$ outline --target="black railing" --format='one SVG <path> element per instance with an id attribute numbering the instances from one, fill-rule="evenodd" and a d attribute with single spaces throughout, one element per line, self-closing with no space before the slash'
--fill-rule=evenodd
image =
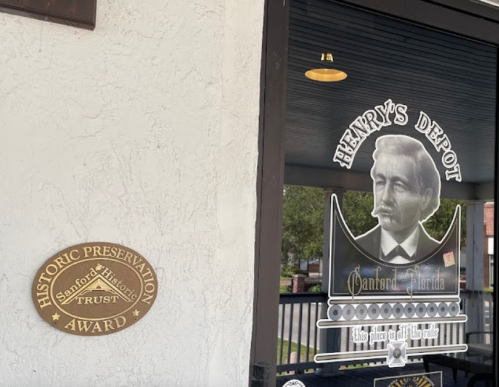
<path id="1" fill-rule="evenodd" d="M 320 318 L 321 304 L 324 305 L 327 300 L 327 295 L 323 293 L 289 293 L 280 295 L 278 336 L 279 340 L 277 354 L 277 373 L 293 371 L 301 372 L 310 369 L 318 368 L 318 364 L 314 362 L 313 358 L 319 351 L 319 330 L 316 326 L 316 322 Z"/>
<path id="2" fill-rule="evenodd" d="M 277 372 L 280 373 L 293 371 L 297 373 L 322 368 L 322 365 L 314 362 L 314 355 L 320 352 L 320 334 L 325 334 L 325 330 L 318 329 L 316 323 L 321 317 L 322 308 L 327 308 L 327 295 L 323 293 L 290 293 L 280 295 L 278 335 L 279 339 L 277 351 Z M 454 344 L 465 342 L 465 334 L 472 319 L 479 317 L 469 313 L 467 325 L 461 324 L 438 324 L 439 334 L 437 338 L 410 341 L 408 346 L 430 346 Z M 461 313 L 468 314 L 470 302 L 479 302 L 483 303 L 482 331 L 492 331 L 492 294 L 485 292 L 471 292 L 466 290 L 461 292 Z M 338 352 L 360 351 L 371 349 L 384 349 L 387 343 L 376 343 L 373 347 L 366 344 L 355 344 L 352 339 L 351 328 L 336 328 L 340 335 Z M 384 363 L 380 360 L 367 363 L 359 361 L 338 363 L 338 366 L 357 367 L 373 366 Z M 409 361 L 414 363 L 422 359 L 412 356 Z M 426 324 L 422 324 L 424 330 L 430 324 Z M 396 329 L 395 325 L 391 326 L 390 329 Z M 366 328 L 369 333 L 372 328 Z"/>

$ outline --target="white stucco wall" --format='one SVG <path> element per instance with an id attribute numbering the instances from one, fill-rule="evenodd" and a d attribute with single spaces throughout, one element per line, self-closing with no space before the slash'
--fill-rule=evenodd
<path id="1" fill-rule="evenodd" d="M 5 386 L 215 386 L 248 386 L 249 355 L 251 338 L 256 202 L 256 171 L 263 13 L 263 0 L 142 0 L 98 1 L 97 29 L 93 32 L 0 13 L 0 266 L 0 385 Z M 38 316 L 31 298 L 31 285 L 37 270 L 50 256 L 69 246 L 94 240 L 123 244 L 143 254 L 156 269 L 160 290 L 155 304 L 145 318 L 122 332 L 100 337 L 79 337 L 52 328 Z"/>

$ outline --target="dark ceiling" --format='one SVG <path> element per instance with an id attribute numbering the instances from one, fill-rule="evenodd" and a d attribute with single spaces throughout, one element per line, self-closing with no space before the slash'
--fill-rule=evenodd
<path id="1" fill-rule="evenodd" d="M 458 158 L 464 183 L 484 183 L 494 181 L 494 145 L 496 98 L 496 76 L 497 54 L 495 47 L 333 2 L 324 0 L 292 0 L 290 9 L 288 73 L 287 80 L 286 165 L 347 171 L 332 160 L 341 136 L 356 117 L 389 99 L 408 106 L 409 122 L 403 127 L 395 125 L 384 128 L 368 137 L 359 149 L 351 171 L 367 174 L 372 165 L 372 154 L 376 138 L 385 134 L 407 134 L 420 140 L 434 158 L 442 176 L 445 170 L 440 161 L 441 157 L 424 136 L 414 129 L 420 111 L 424 111 L 441 126 L 449 137 Z M 309 80 L 303 75 L 306 70 L 319 66 L 320 53 L 328 51 L 334 54 L 334 67 L 348 72 L 348 79 L 338 83 L 322 83 Z"/>

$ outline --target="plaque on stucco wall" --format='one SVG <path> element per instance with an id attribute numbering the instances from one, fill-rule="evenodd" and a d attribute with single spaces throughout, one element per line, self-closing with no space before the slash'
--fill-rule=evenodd
<path id="1" fill-rule="evenodd" d="M 54 327 L 68 333 L 87 336 L 97 336 L 110 334 L 125 329 L 139 320 L 149 311 L 155 300 L 157 293 L 157 278 L 153 268 L 145 258 L 130 248 L 110 243 L 96 242 L 72 246 L 60 252 L 48 260 L 39 270 L 33 282 L 32 295 L 36 308 L 43 319 Z"/>

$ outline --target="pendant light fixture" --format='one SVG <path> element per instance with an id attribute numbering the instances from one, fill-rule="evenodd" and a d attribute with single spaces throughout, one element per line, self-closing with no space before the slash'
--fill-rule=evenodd
<path id="1" fill-rule="evenodd" d="M 321 62 L 324 67 L 320 68 L 312 69 L 305 72 L 305 76 L 309 79 L 321 82 L 336 82 L 341 81 L 347 78 L 347 74 L 342 71 L 328 67 L 332 65 L 328 64 L 333 62 L 333 57 L 331 53 L 322 53 Z"/>

